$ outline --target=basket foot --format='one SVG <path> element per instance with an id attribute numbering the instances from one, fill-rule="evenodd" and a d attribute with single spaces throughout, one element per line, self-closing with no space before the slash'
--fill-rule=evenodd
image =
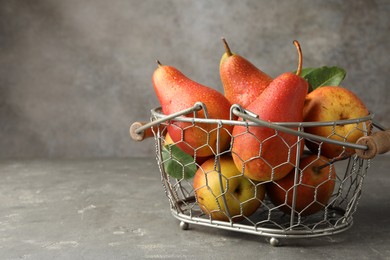
<path id="1" fill-rule="evenodd" d="M 180 224 L 179 223 L 181 229 L 184 230 L 188 230 L 189 228 L 189 224 L 183 221 L 181 221 Z"/>
<path id="2" fill-rule="evenodd" d="M 280 243 L 279 239 L 278 239 L 274 237 L 271 237 L 269 241 L 270 245 L 275 247 L 280 245 Z"/>

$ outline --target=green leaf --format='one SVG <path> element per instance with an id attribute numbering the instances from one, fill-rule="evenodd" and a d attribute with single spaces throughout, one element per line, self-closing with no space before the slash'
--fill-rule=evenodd
<path id="1" fill-rule="evenodd" d="M 303 68 L 301 73 L 301 77 L 302 77 L 308 81 L 310 87 L 310 91 L 322 86 L 339 86 L 344 79 L 346 75 L 346 71 L 339 67 L 335 67 L 337 66 L 332 67 L 322 66 L 324 67 L 314 68 Z"/>
<path id="2" fill-rule="evenodd" d="M 317 69 L 315 68 L 302 68 L 300 76 L 304 78 L 313 71 Z"/>
<path id="3" fill-rule="evenodd" d="M 163 146 L 162 155 L 164 169 L 167 174 L 177 179 L 191 179 L 195 174 L 197 170 L 197 166 L 196 166 L 194 158 L 190 155 L 181 150 L 180 148 L 173 144 Z"/>

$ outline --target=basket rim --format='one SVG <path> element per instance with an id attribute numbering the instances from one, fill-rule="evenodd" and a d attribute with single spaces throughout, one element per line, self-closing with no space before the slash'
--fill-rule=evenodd
<path id="1" fill-rule="evenodd" d="M 357 118 L 340 120 L 332 121 L 323 121 L 301 122 L 269 122 L 269 123 L 280 126 L 289 127 L 307 127 L 330 126 L 335 126 L 351 124 L 355 124 L 369 121 L 373 119 L 375 114 L 371 112 L 366 116 Z M 182 115 L 175 116 L 173 121 L 194 123 L 225 124 L 232 125 L 251 126 L 262 126 L 255 122 L 245 120 L 225 119 L 200 118 L 194 116 L 190 117 Z M 150 110 L 153 117 L 157 119 L 165 119 L 171 116 L 163 113 L 161 107 L 157 107 Z M 245 109 L 243 114 L 246 114 L 252 117 L 259 119 L 259 117 L 251 112 L 246 110 Z M 242 112 L 238 112 L 238 114 L 242 114 Z M 231 109 L 234 109 L 233 105 Z M 166 120 L 171 120 L 170 118 Z M 192 112 L 190 111 L 188 114 Z"/>
<path id="2" fill-rule="evenodd" d="M 241 106 L 235 104 L 230 107 L 230 120 L 224 119 L 214 119 L 208 118 L 207 107 L 202 102 L 196 102 L 194 106 L 169 115 L 162 114 L 162 108 L 158 107 L 151 110 L 151 122 L 135 130 L 141 131 L 152 126 L 173 121 L 179 122 L 211 124 L 217 124 L 219 128 L 223 125 L 241 125 L 247 127 L 266 127 L 289 134 L 294 135 L 298 137 L 298 142 L 303 138 L 321 142 L 324 142 L 341 146 L 354 149 L 367 150 L 369 146 L 349 142 L 345 140 L 342 141 L 313 134 L 303 131 L 304 127 L 322 126 L 339 126 L 349 124 L 356 124 L 373 120 L 374 114 L 370 112 L 368 116 L 359 118 L 324 122 L 273 122 L 262 120 L 255 114 L 242 108 Z M 196 117 L 198 111 L 202 110 L 202 108 L 206 118 L 200 118 Z M 234 120 L 235 116 L 241 117 L 244 120 Z M 366 132 L 366 136 L 369 131 L 369 129 L 361 129 Z M 192 117 L 184 116 L 193 113 Z M 366 128 L 365 124 L 362 128 Z"/>

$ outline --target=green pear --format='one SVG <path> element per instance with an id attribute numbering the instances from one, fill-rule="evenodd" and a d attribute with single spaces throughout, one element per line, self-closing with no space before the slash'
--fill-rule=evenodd
<path id="1" fill-rule="evenodd" d="M 230 219 L 235 222 L 242 220 L 251 215 L 260 207 L 265 195 L 265 185 L 259 184 L 249 180 L 242 175 L 240 170 L 236 168 L 231 156 L 225 155 L 220 157 L 220 169 L 216 168 L 215 158 L 211 158 L 201 165 L 195 175 L 193 183 L 194 190 L 199 207 L 205 214 L 210 216 L 214 220 L 230 221 Z"/>
<path id="2" fill-rule="evenodd" d="M 303 113 L 305 122 L 333 121 L 353 119 L 369 115 L 369 111 L 361 99 L 354 93 L 346 88 L 337 86 L 321 86 L 309 93 L 306 98 L 305 105 Z M 343 142 L 357 143 L 355 142 L 365 134 L 363 129 L 367 129 L 369 134 L 370 128 L 370 123 L 361 122 L 357 124 L 347 124 L 331 126 L 317 126 L 304 128 L 306 132 L 316 135 Z M 333 158 L 350 156 L 355 153 L 355 149 L 349 148 L 334 144 L 323 142 L 320 147 L 317 142 L 313 142 L 307 141 L 306 146 L 314 153 L 318 153 L 320 148 L 321 154 L 329 158 Z"/>
<path id="3" fill-rule="evenodd" d="M 271 77 L 259 69 L 249 61 L 240 55 L 232 53 L 225 39 L 222 39 L 224 43 L 226 52 L 223 55 L 220 62 L 220 76 L 224 90 L 224 94 L 231 104 L 238 104 L 245 108 L 257 98 L 272 81 Z"/>
<path id="4" fill-rule="evenodd" d="M 232 154 L 234 161 L 238 169 L 243 169 L 243 173 L 249 178 L 258 181 L 275 180 L 280 179 L 289 173 L 294 166 L 297 154 L 298 137 L 281 131 L 276 131 L 270 128 L 257 126 L 249 126 L 249 127 L 237 125 L 233 128 Z M 258 98 L 247 107 L 248 110 L 258 115 L 260 119 L 270 122 L 303 122 L 303 109 L 306 96 L 308 92 L 308 83 L 300 75 L 302 64 L 302 54 L 298 42 L 294 41 L 297 47 L 299 55 L 299 62 L 297 74 L 289 72 L 283 74 L 274 79 Z M 303 142 L 300 142 L 301 147 L 303 152 Z"/>
<path id="5" fill-rule="evenodd" d="M 213 119 L 224 119 L 228 120 L 230 117 L 230 102 L 225 98 L 223 94 L 212 88 L 205 86 L 190 79 L 177 69 L 171 66 L 163 65 L 158 62 L 158 67 L 153 74 L 152 79 L 154 89 L 164 114 L 169 115 L 191 107 L 197 102 L 201 102 L 205 104 L 208 112 L 208 118 Z M 191 155 L 195 155 L 201 157 L 206 157 L 224 151 L 230 147 L 230 134 L 232 130 L 232 126 L 228 125 L 218 126 L 217 124 L 205 123 L 197 123 L 181 122 L 172 120 L 168 126 L 168 132 L 174 143 L 185 152 Z M 197 112 L 197 118 L 205 118 L 205 114 L 203 110 Z M 219 143 L 217 146 L 217 138 L 219 132 Z M 188 117 L 193 117 L 193 113 L 191 113 Z"/>

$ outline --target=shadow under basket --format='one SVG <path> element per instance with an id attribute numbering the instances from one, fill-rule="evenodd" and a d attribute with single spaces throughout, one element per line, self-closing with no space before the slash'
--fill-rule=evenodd
<path id="1" fill-rule="evenodd" d="M 171 212 L 180 222 L 180 227 L 185 230 L 192 224 L 268 237 L 271 245 L 278 246 L 280 238 L 304 238 L 333 235 L 351 228 L 362 190 L 363 182 L 370 166 L 370 159 L 378 154 L 387 152 L 390 148 L 390 131 L 373 122 L 373 114 L 357 119 L 328 122 L 288 122 L 273 123 L 261 120 L 254 114 L 236 105 L 231 107 L 229 120 L 207 118 L 207 108 L 201 103 L 196 103 L 194 106 L 174 114 L 166 115 L 158 108 L 151 110 L 151 120 L 147 123 L 134 123 L 130 128 L 130 134 L 134 140 L 140 141 L 148 137 L 154 137 L 156 148 L 156 158 L 165 192 L 168 198 Z M 222 157 L 231 157 L 234 152 L 233 148 L 238 137 L 228 132 L 229 143 L 227 147 L 222 147 L 220 138 L 227 127 L 242 126 L 245 130 L 244 135 L 251 135 L 254 128 L 265 128 L 273 133 L 268 140 L 257 140 L 260 151 L 263 144 L 273 138 L 280 139 L 287 147 L 286 161 L 276 165 L 269 164 L 272 173 L 270 179 L 263 181 L 255 181 L 246 176 L 244 167 L 234 176 L 223 176 L 220 163 Z M 234 178 L 246 179 L 255 189 L 262 185 L 278 185 L 273 174 L 279 166 L 287 164 L 291 165 L 294 182 L 291 188 L 285 190 L 285 202 L 274 204 L 266 191 L 262 199 L 256 196 L 242 201 L 228 188 Z M 320 159 L 323 145 L 328 143 L 342 147 L 340 154 L 322 163 L 327 170 L 325 183 L 331 181 L 334 185 L 330 198 L 326 202 L 317 200 L 320 185 L 311 187 L 302 183 L 302 175 L 306 168 L 300 169 L 299 161 L 309 154 Z M 212 172 L 218 173 L 219 191 L 211 190 L 211 178 L 201 187 L 213 195 L 213 204 L 218 206 L 208 211 L 198 200 L 197 192 L 200 187 L 195 187 L 193 175 L 187 175 L 186 169 L 190 167 L 198 174 L 204 174 L 206 179 L 210 171 L 202 168 L 205 160 L 211 160 L 214 166 Z M 307 186 L 313 189 L 312 202 L 303 210 L 298 210 L 296 204 L 299 200 L 298 187 Z M 186 133 L 193 128 L 202 131 L 206 136 L 204 145 L 195 147 L 186 141 Z M 192 147 L 191 155 L 192 161 L 183 161 L 175 155 L 174 147 L 184 147 Z M 327 127 L 332 129 L 332 134 L 327 137 L 321 137 L 304 131 L 311 127 Z M 181 134 L 181 139 L 173 141 L 167 136 L 168 129 L 173 128 Z M 244 214 L 247 201 L 256 201 L 256 208 L 248 215 Z M 351 132 L 360 132 L 360 138 L 355 144 L 346 141 Z M 352 130 L 344 136 L 339 136 L 336 131 L 337 127 L 345 127 L 348 125 Z M 205 158 L 198 156 L 200 149 L 209 148 L 213 153 Z M 315 204 L 321 208 L 314 213 L 305 215 L 305 210 Z M 286 135 L 296 137 L 296 142 L 292 145 L 283 139 Z M 250 160 L 263 160 L 261 151 L 258 155 Z M 307 142 L 314 144 L 315 149 L 307 149 Z M 172 162 L 175 166 L 176 174 L 170 173 Z M 204 112 L 205 118 L 198 117 L 200 109 Z M 232 198 L 237 211 L 230 208 Z M 213 216 L 224 215 L 223 219 Z M 288 196 L 293 199 L 288 203 Z M 380 130 L 374 133 L 374 128 Z"/>

